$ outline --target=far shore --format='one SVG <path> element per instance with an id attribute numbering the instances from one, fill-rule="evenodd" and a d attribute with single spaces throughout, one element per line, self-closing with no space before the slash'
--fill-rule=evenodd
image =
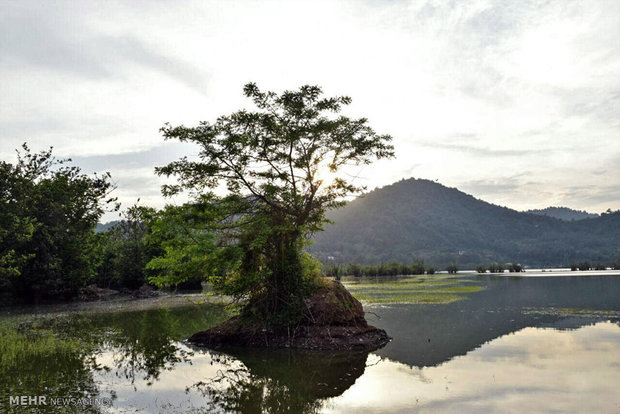
<path id="1" fill-rule="evenodd" d="M 581 271 L 571 271 L 570 268 L 553 268 L 549 269 L 525 269 L 521 272 L 513 272 L 505 271 L 502 273 L 493 273 L 489 272 L 483 273 L 479 273 L 475 270 L 458 270 L 456 274 L 451 274 L 446 271 L 438 271 L 433 274 L 405 275 L 383 276 L 359 276 L 363 278 L 376 279 L 395 277 L 419 277 L 448 276 L 452 277 L 457 276 L 469 276 L 484 275 L 520 277 L 535 277 L 558 276 L 620 276 L 620 269 L 593 270 Z M 343 278 L 349 278 L 354 279 L 358 277 L 351 275 L 342 275 Z"/>
<path id="2" fill-rule="evenodd" d="M 590 276 L 620 276 L 620 269 L 595 270 L 579 271 L 572 271 L 569 269 L 527 269 L 523 272 L 517 272 L 511 273 L 507 272 L 501 273 L 486 273 L 486 275 L 490 275 L 518 277 L 543 277 Z M 459 272 L 459 274 L 464 274 L 485 275 L 485 273 L 478 273 L 474 270 L 470 271 Z"/>

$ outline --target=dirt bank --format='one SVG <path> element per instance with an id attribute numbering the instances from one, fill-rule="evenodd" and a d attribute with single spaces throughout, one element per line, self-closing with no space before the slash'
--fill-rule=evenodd
<path id="1" fill-rule="evenodd" d="M 196 333 L 189 338 L 189 342 L 199 346 L 214 348 L 235 347 L 295 348 L 304 349 L 343 350 L 374 350 L 386 344 L 390 339 L 385 331 L 370 325 L 366 322 L 362 305 L 339 282 L 329 281 L 326 285 L 305 301 L 306 308 L 299 322 L 293 325 L 276 327 L 268 327 L 256 322 L 249 321 L 239 316 L 234 317 L 223 323 L 208 330 Z"/>

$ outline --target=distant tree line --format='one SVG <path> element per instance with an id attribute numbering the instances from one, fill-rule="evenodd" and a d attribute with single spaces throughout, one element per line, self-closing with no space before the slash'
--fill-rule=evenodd
<path id="1" fill-rule="evenodd" d="M 589 262 L 585 261 L 583 262 L 575 263 L 571 263 L 570 267 L 571 271 L 575 271 L 580 270 L 578 271 L 597 270 L 606 270 L 608 267 L 603 264 L 599 263 L 592 265 Z M 620 268 L 620 256 L 616 261 L 611 267 L 616 269 Z"/>
<path id="2" fill-rule="evenodd" d="M 502 273 L 506 270 L 511 273 L 516 272 L 524 272 L 522 265 L 517 263 L 508 263 L 504 264 L 500 263 L 490 263 L 486 268 L 483 264 L 476 267 L 477 273 L 486 273 L 488 269 L 489 273 Z"/>
<path id="3" fill-rule="evenodd" d="M 399 276 L 410 275 L 433 274 L 436 272 L 436 268 L 429 266 L 425 266 L 424 261 L 415 261 L 409 265 L 396 262 L 382 263 L 378 265 L 364 265 L 356 263 L 350 263 L 346 265 L 330 264 L 324 266 L 326 276 L 333 277 L 337 279 L 343 276 L 353 276 L 357 277 L 368 276 Z"/>
<path id="4" fill-rule="evenodd" d="M 391 276 L 433 274 L 437 271 L 435 267 L 425 266 L 423 261 L 419 260 L 409 265 L 396 262 L 390 262 L 385 264 L 375 265 L 364 265 L 353 263 L 342 265 L 332 264 L 325 266 L 325 272 L 327 276 L 335 277 L 337 279 L 343 276 Z M 517 263 L 492 263 L 487 266 L 481 265 L 476 267 L 477 273 L 486 273 L 487 269 L 491 273 L 501 273 L 506 270 L 510 272 L 524 272 L 523 266 Z M 445 267 L 445 271 L 449 274 L 456 274 L 460 268 L 456 264 L 452 263 Z"/>

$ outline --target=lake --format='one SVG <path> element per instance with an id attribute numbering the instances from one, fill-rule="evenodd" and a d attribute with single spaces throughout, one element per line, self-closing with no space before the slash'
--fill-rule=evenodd
<path id="1" fill-rule="evenodd" d="M 329 413 L 420 412 L 478 413 L 483 412 L 572 412 L 620 412 L 620 272 L 562 275 L 556 277 L 464 274 L 398 278 L 346 279 L 344 283 L 365 305 L 369 322 L 386 330 L 393 339 L 387 346 L 374 352 L 339 352 L 231 349 L 219 352 L 193 347 L 184 341 L 189 335 L 226 319 L 230 313 L 222 305 L 182 303 L 129 310 L 112 307 L 73 311 L 68 308 L 4 309 L 0 318 L 0 412 L 167 412 L 325 412 Z M 16 395 L 66 397 L 106 403 L 102 405 L 28 406 L 11 405 L 9 398 Z M 187 298 L 198 302 L 199 295 Z"/>

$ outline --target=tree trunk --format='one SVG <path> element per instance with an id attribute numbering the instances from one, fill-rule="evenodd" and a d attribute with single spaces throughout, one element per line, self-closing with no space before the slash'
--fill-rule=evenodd
<path id="1" fill-rule="evenodd" d="M 303 298 L 303 274 L 301 262 L 301 243 L 299 231 L 287 231 L 285 232 L 276 232 L 272 244 L 273 248 L 272 253 L 269 258 L 271 265 L 272 272 L 268 289 L 269 314 L 287 314 L 294 313 L 300 302 Z"/>

